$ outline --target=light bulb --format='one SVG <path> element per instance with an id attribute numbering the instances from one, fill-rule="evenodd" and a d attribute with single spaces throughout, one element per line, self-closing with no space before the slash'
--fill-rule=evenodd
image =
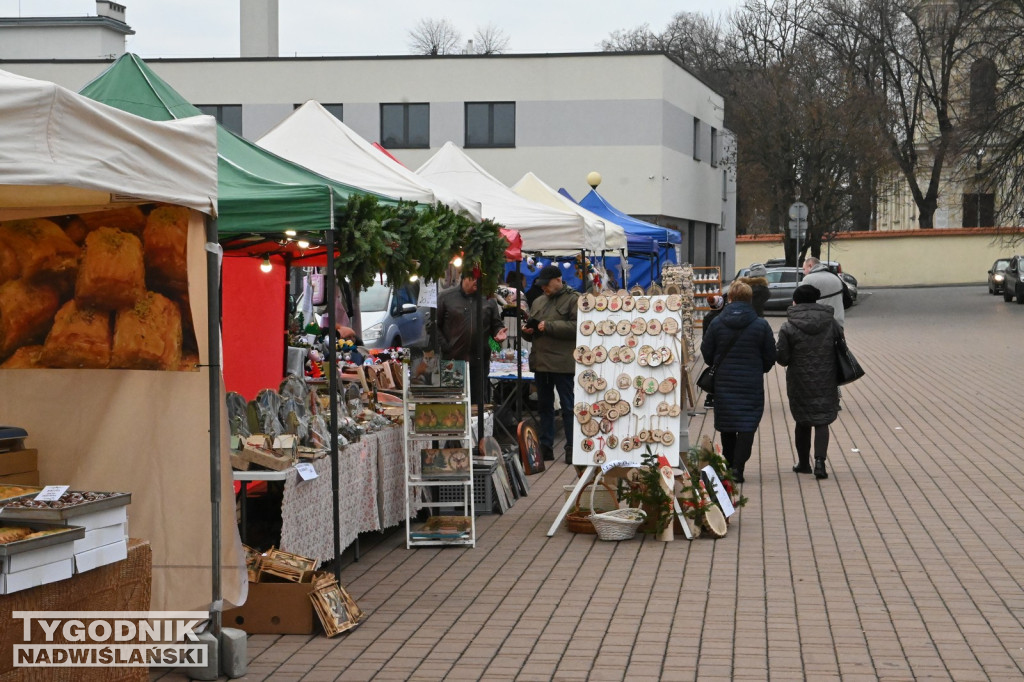
<path id="1" fill-rule="evenodd" d="M 294 230 L 285 230 L 285 235 L 289 237 L 295 237 L 298 233 Z"/>
<path id="2" fill-rule="evenodd" d="M 310 245 L 309 241 L 303 240 L 297 240 L 296 245 L 301 249 L 308 249 Z"/>
<path id="3" fill-rule="evenodd" d="M 260 266 L 261 272 L 267 273 L 272 272 L 273 266 L 270 260 L 269 255 L 262 260 Z"/>
<path id="4" fill-rule="evenodd" d="M 414 282 L 418 281 L 419 278 L 417 274 L 414 274 L 410 275 L 409 280 L 410 282 Z"/>
<path id="5" fill-rule="evenodd" d="M 463 259 L 461 255 L 460 256 L 456 256 L 452 261 L 452 265 L 456 268 L 457 268 L 461 267 L 463 263 Z"/>

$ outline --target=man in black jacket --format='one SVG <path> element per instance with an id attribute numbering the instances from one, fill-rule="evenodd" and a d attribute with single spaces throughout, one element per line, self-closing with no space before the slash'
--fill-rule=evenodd
<path id="1" fill-rule="evenodd" d="M 508 336 L 496 302 L 492 297 L 482 301 L 482 317 L 478 321 L 476 297 L 479 282 L 470 273 L 461 278 L 460 284 L 443 291 L 438 295 L 436 320 L 442 359 L 466 360 L 470 376 L 471 393 L 475 404 L 481 398 L 486 399 L 490 361 L 490 348 L 484 349 L 481 334 L 486 332 L 487 336 L 501 342 Z"/>

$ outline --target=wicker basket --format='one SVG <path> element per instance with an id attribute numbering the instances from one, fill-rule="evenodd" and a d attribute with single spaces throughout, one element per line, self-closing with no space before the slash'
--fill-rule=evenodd
<path id="1" fill-rule="evenodd" d="M 600 540 L 615 541 L 631 539 L 635 536 L 637 529 L 646 518 L 646 514 L 642 509 L 627 508 L 598 513 L 594 511 L 593 495 L 594 491 L 604 474 L 601 472 L 591 489 L 591 513 L 588 518 L 593 525 Z"/>
<path id="2" fill-rule="evenodd" d="M 596 534 L 597 532 L 590 520 L 590 512 L 582 511 L 577 507 L 572 511 L 568 512 L 565 517 L 565 524 L 568 531 L 581 534 Z"/>

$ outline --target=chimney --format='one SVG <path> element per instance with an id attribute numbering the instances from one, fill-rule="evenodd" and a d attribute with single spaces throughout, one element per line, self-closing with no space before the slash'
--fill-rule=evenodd
<path id="1" fill-rule="evenodd" d="M 126 9 L 125 5 L 120 4 L 106 0 L 96 0 L 96 12 L 98 17 L 108 17 L 120 22 L 125 23 L 125 15 Z"/>
<path id="2" fill-rule="evenodd" d="M 278 19 L 279 15 L 278 0 L 239 0 L 240 8 L 240 57 L 279 57 L 278 31 L 279 23 Z"/>

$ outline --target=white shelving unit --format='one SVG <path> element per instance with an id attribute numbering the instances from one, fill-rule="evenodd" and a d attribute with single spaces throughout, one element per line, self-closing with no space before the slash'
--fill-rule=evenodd
<path id="1" fill-rule="evenodd" d="M 474 500 L 473 445 L 468 370 L 464 375 L 462 389 L 444 394 L 436 389 L 418 392 L 411 384 L 407 369 L 402 393 L 406 411 L 403 429 L 405 462 L 407 548 L 422 546 L 457 545 L 475 547 L 475 517 Z M 422 464 L 423 449 L 442 450 L 452 442 L 458 442 L 458 447 L 465 450 L 465 469 L 460 469 L 458 473 L 436 475 L 424 474 Z M 456 519 L 462 521 L 455 525 L 450 523 L 433 526 L 430 519 L 422 525 L 412 520 L 414 499 L 421 508 L 428 508 L 431 512 L 431 519 Z M 462 517 L 439 516 L 434 514 L 439 508 L 462 508 Z M 450 499 L 452 490 L 461 490 L 461 499 L 440 500 L 439 490 L 442 486 Z M 417 417 L 423 418 L 432 412 L 439 422 L 432 426 L 427 424 L 432 420 L 424 419 L 417 424 Z M 452 426 L 461 414 L 461 428 Z M 445 427 L 443 420 L 448 420 L 449 426 Z"/>

